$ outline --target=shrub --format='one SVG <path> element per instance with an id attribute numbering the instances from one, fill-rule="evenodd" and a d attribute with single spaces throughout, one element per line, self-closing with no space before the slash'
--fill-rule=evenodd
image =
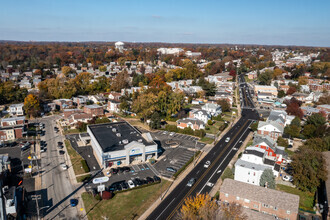
<path id="1" fill-rule="evenodd" d="M 101 201 L 102 199 L 103 198 L 99 195 L 101 194 L 96 194 L 94 198 L 97 200 Z"/>
<path id="2" fill-rule="evenodd" d="M 102 194 L 102 200 L 108 200 L 112 198 L 113 198 L 113 192 L 105 191 L 103 191 Z"/>
<path id="3" fill-rule="evenodd" d="M 88 173 L 90 170 L 87 164 L 86 160 L 81 160 L 81 163 L 83 168 L 86 173 Z"/>
<path id="4" fill-rule="evenodd" d="M 209 125 L 213 125 L 213 121 L 212 120 L 208 120 L 207 124 Z"/>
<path id="5" fill-rule="evenodd" d="M 177 126 L 175 125 L 169 125 L 169 124 L 165 126 L 165 130 L 172 132 L 177 132 L 178 130 Z"/>

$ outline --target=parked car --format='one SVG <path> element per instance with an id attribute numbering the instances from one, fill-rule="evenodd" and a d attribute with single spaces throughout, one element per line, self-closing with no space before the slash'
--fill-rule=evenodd
<path id="1" fill-rule="evenodd" d="M 122 181 L 121 184 L 123 190 L 125 190 L 129 188 L 129 185 L 124 181 Z"/>
<path id="2" fill-rule="evenodd" d="M 291 181 L 293 181 L 293 177 L 289 175 L 285 175 L 281 178 L 285 181 L 293 182 Z"/>
<path id="3" fill-rule="evenodd" d="M 42 146 L 40 149 L 41 154 L 42 153 L 45 152 L 47 148 Z"/>
<path id="4" fill-rule="evenodd" d="M 177 170 L 171 167 L 167 167 L 166 170 L 170 172 L 176 173 L 177 171 Z"/>
<path id="5" fill-rule="evenodd" d="M 192 178 L 188 181 L 187 185 L 188 187 L 192 187 L 193 185 L 196 181 L 196 179 L 195 178 Z"/>
<path id="6" fill-rule="evenodd" d="M 161 178 L 157 177 L 159 176 L 154 176 L 153 178 L 155 182 L 161 182 Z"/>
<path id="7" fill-rule="evenodd" d="M 142 182 L 139 178 L 135 178 L 133 181 L 136 186 L 140 186 L 144 184 Z"/>
<path id="8" fill-rule="evenodd" d="M 66 164 L 65 163 L 61 163 L 60 165 L 63 170 L 67 170 L 68 168 Z"/>
<path id="9" fill-rule="evenodd" d="M 208 168 L 210 166 L 211 162 L 210 161 L 206 161 L 204 165 L 204 168 Z"/>
<path id="10" fill-rule="evenodd" d="M 77 206 L 78 202 L 78 200 L 76 199 L 70 199 L 70 203 L 71 207 L 73 207 Z"/>
<path id="11" fill-rule="evenodd" d="M 61 150 L 59 150 L 59 154 L 62 155 L 66 154 L 65 153 L 65 151 Z"/>
<path id="12" fill-rule="evenodd" d="M 129 187 L 130 188 L 134 188 L 135 186 L 135 185 L 132 180 L 128 180 L 127 183 Z"/>
<path id="13" fill-rule="evenodd" d="M 175 132 L 172 132 L 168 135 L 173 136 L 174 136 Z"/>
<path id="14" fill-rule="evenodd" d="M 154 183 L 154 179 L 150 177 L 146 177 L 146 180 L 148 184 L 153 183 Z"/>
<path id="15" fill-rule="evenodd" d="M 122 167 L 119 167 L 118 169 L 119 173 L 122 173 L 126 170 Z"/>
<path id="16" fill-rule="evenodd" d="M 124 172 L 130 172 L 131 170 L 129 167 L 125 166 L 124 168 L 123 166 Z"/>
<path id="17" fill-rule="evenodd" d="M 117 174 L 118 173 L 118 169 L 114 168 L 111 168 L 110 171 L 111 174 Z"/>

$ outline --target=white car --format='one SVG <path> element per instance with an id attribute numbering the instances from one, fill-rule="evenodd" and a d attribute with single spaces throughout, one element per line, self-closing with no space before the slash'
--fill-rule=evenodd
<path id="1" fill-rule="evenodd" d="M 225 140 L 226 144 L 227 143 L 230 141 L 230 137 L 227 137 Z"/>
<path id="2" fill-rule="evenodd" d="M 172 132 L 168 135 L 173 136 L 174 136 L 175 132 Z"/>
<path id="3" fill-rule="evenodd" d="M 210 161 L 206 161 L 204 165 L 204 168 L 208 168 L 210 166 L 211 162 Z"/>
<path id="4" fill-rule="evenodd" d="M 67 170 L 67 168 L 68 168 L 66 164 L 63 163 L 60 165 L 63 170 Z"/>
<path id="5" fill-rule="evenodd" d="M 135 185 L 132 180 L 129 180 L 127 181 L 129 188 L 134 188 L 135 186 Z"/>
<path id="6" fill-rule="evenodd" d="M 293 181 L 293 177 L 289 175 L 285 175 L 281 178 L 285 181 L 293 182 L 291 181 Z"/>

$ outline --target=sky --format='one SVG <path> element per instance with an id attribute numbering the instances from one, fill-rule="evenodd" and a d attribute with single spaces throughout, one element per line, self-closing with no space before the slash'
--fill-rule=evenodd
<path id="1" fill-rule="evenodd" d="M 330 46 L 330 0 L 213 0 L 165 0 L 161 1 L 153 0 L 127 0 L 123 1 L 101 0 L 88 1 L 83 0 L 0 0 L 0 40 L 35 41 L 109 41 L 144 42 L 195 43 L 214 43 L 274 45 Z"/>

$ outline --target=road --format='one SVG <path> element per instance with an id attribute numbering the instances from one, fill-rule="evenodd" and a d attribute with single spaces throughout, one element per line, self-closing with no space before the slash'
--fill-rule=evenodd
<path id="1" fill-rule="evenodd" d="M 42 177 L 41 179 L 43 192 L 41 201 L 39 206 L 40 208 L 49 206 L 49 208 L 43 209 L 41 213 L 43 214 L 45 219 L 78 219 L 78 212 L 76 208 L 70 206 L 69 202 L 70 198 L 74 198 L 74 194 L 70 197 L 71 193 L 75 191 L 76 187 L 71 184 L 68 172 L 67 170 L 63 170 L 60 166 L 60 164 L 65 162 L 65 155 L 59 155 L 57 147 L 57 141 L 63 141 L 63 137 L 58 133 L 53 132 L 56 125 L 54 120 L 56 116 L 51 117 L 43 118 L 39 120 L 41 122 L 45 124 L 45 136 L 41 137 L 41 140 L 45 140 L 47 143 L 47 149 L 45 153 L 41 153 L 41 163 Z"/>
<path id="2" fill-rule="evenodd" d="M 242 108 L 242 117 L 238 121 L 208 153 L 177 186 L 146 219 L 154 220 L 165 219 L 174 219 L 181 207 L 186 197 L 194 196 L 199 193 L 209 193 L 216 182 L 220 177 L 225 168 L 226 168 L 238 149 L 244 141 L 250 132 L 249 127 L 252 122 L 258 119 L 257 111 L 255 111 L 250 92 L 245 90 L 246 82 L 240 77 L 241 84 L 240 85 L 240 91 L 243 99 Z M 196 182 L 192 187 L 188 187 L 187 183 L 191 178 L 195 178 Z M 207 168 L 203 168 L 206 161 L 210 161 L 211 165 Z M 230 139 L 227 143 L 225 140 L 229 137 Z"/>

